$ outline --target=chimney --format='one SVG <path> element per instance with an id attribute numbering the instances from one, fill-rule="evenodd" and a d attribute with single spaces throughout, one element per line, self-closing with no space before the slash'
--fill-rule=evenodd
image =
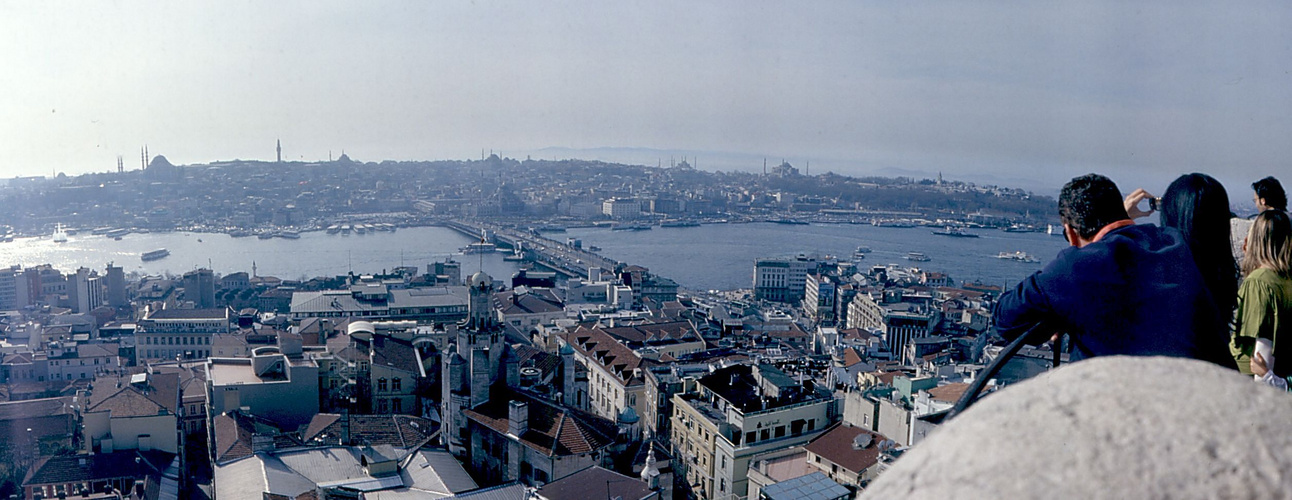
<path id="1" fill-rule="evenodd" d="M 519 437 L 528 430 L 528 407 L 527 403 L 513 400 L 509 404 L 508 433 L 515 436 Z"/>

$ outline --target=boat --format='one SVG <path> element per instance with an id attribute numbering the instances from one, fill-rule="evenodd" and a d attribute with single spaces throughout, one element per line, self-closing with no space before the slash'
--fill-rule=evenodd
<path id="1" fill-rule="evenodd" d="M 367 231 L 367 226 L 364 224 L 356 224 L 354 227 L 354 232 L 357 234 L 362 235 L 366 233 Z"/>
<path id="2" fill-rule="evenodd" d="M 598 246 L 593 245 L 588 247 L 588 251 L 593 252 L 597 252 L 601 250 L 602 249 Z"/>
<path id="3" fill-rule="evenodd" d="M 339 225 L 330 225 L 326 230 L 327 235 L 328 234 L 335 234 L 339 233 L 341 229 Z"/>
<path id="4" fill-rule="evenodd" d="M 906 256 L 907 260 L 918 262 L 926 262 L 931 260 L 928 256 L 923 253 L 919 252 L 909 252 Z"/>
<path id="5" fill-rule="evenodd" d="M 61 224 L 56 224 L 56 228 L 52 236 L 52 240 L 56 243 L 63 243 L 68 241 L 68 233 L 66 232 Z"/>
<path id="6" fill-rule="evenodd" d="M 566 228 L 562 226 L 552 225 L 543 225 L 534 228 L 534 231 L 540 233 L 562 233 L 566 232 Z"/>
<path id="7" fill-rule="evenodd" d="M 869 253 L 872 251 L 870 247 L 863 245 L 857 247 L 855 251 L 856 254 L 862 254 Z"/>
<path id="8" fill-rule="evenodd" d="M 472 243 L 467 246 L 462 248 L 461 251 L 465 254 L 473 254 L 492 253 L 496 251 L 497 247 L 493 243 L 483 242 L 475 242 L 477 243 Z"/>
<path id="9" fill-rule="evenodd" d="M 809 222 L 792 219 L 771 219 L 768 221 L 777 224 L 792 225 L 808 225 Z"/>
<path id="10" fill-rule="evenodd" d="M 298 239 L 302 236 L 297 232 L 289 231 L 283 231 L 276 234 L 279 237 L 287 239 Z"/>
<path id="11" fill-rule="evenodd" d="M 619 225 L 612 227 L 612 230 L 617 231 L 622 231 L 626 230 L 637 231 L 650 230 L 652 226 L 641 224 L 631 224 L 629 225 Z"/>
<path id="12" fill-rule="evenodd" d="M 1052 225 L 1047 225 L 1046 233 L 1052 236 L 1064 237 L 1063 231 L 1064 232 L 1061 226 L 1057 227 L 1051 224 Z"/>
<path id="13" fill-rule="evenodd" d="M 1018 233 L 1032 232 L 1035 230 L 1030 226 L 1018 224 L 1014 224 L 1007 227 L 1002 227 L 1003 232 Z"/>
<path id="14" fill-rule="evenodd" d="M 660 228 L 685 227 L 697 227 L 701 225 L 697 222 L 685 221 L 675 221 L 664 221 L 660 223 Z"/>
<path id="15" fill-rule="evenodd" d="M 146 252 L 141 255 L 141 259 L 146 262 L 149 261 L 158 260 L 166 257 L 170 255 L 170 252 L 166 249 L 160 249 Z"/>
<path id="16" fill-rule="evenodd" d="M 120 237 L 127 235 L 131 230 L 123 228 L 119 228 L 117 229 L 111 229 L 103 234 L 106 236 L 115 238 Z"/>
<path id="17" fill-rule="evenodd" d="M 115 228 L 109 227 L 98 227 L 100 228 L 95 228 L 91 230 L 91 235 L 104 235 L 113 230 Z"/>
<path id="18" fill-rule="evenodd" d="M 257 238 L 260 239 L 265 240 L 270 239 L 276 236 L 276 233 L 272 232 L 265 232 L 257 234 Z"/>
<path id="19" fill-rule="evenodd" d="M 244 230 L 233 230 L 228 233 L 230 237 L 234 238 L 238 238 L 250 236 L 252 234 L 248 231 Z"/>
<path id="20" fill-rule="evenodd" d="M 1040 260 L 1022 251 L 1017 251 L 1015 252 L 1000 252 L 997 257 L 1003 260 L 1010 260 L 1027 263 L 1039 263 Z"/>
<path id="21" fill-rule="evenodd" d="M 914 223 L 908 220 L 890 220 L 876 219 L 872 221 L 872 225 L 876 227 L 903 228 L 913 228 L 917 226 Z"/>
<path id="22" fill-rule="evenodd" d="M 952 237 L 965 238 L 977 238 L 980 237 L 976 234 L 968 232 L 962 229 L 950 226 L 948 226 L 942 231 L 932 231 L 932 234 Z"/>

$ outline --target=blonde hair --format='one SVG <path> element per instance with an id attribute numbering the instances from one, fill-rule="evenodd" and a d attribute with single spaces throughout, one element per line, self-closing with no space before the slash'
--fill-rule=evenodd
<path id="1" fill-rule="evenodd" d="M 1259 268 L 1268 268 L 1281 276 L 1292 274 L 1292 224 L 1287 213 L 1280 210 L 1266 210 L 1256 218 L 1248 235 L 1245 253 L 1242 264 L 1242 271 L 1245 276 Z"/>

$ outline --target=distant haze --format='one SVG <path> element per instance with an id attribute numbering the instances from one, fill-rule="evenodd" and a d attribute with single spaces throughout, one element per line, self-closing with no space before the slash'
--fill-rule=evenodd
<path id="1" fill-rule="evenodd" d="M 1108 2 L 1083 0 L 1071 2 L 293 2 L 167 2 L 1 3 L 0 11 L 0 177 L 115 170 L 118 154 L 129 169 L 138 168 L 141 145 L 179 165 L 229 159 L 274 159 L 274 141 L 281 138 L 285 160 L 318 160 L 346 152 L 358 161 L 475 158 L 491 149 L 508 156 L 602 154 L 648 164 L 669 162 L 663 152 L 696 152 L 700 168 L 759 171 L 762 158 L 846 174 L 906 172 L 1055 190 L 1067 178 L 1092 170 L 1109 174 L 1128 190 L 1136 185 L 1159 190 L 1180 173 L 1202 171 L 1221 177 L 1237 202 L 1249 197 L 1251 180 L 1285 171 L 1292 154 L 1292 4 L 1283 1 L 1211 2 Z"/>

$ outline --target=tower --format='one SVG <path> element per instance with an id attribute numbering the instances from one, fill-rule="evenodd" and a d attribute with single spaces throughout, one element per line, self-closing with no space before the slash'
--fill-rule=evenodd
<path id="1" fill-rule="evenodd" d="M 123 161 L 123 157 L 120 155 L 118 155 L 117 162 L 117 173 L 122 173 L 124 172 Z"/>
<path id="2" fill-rule="evenodd" d="M 280 138 L 277 142 L 276 150 L 277 154 L 277 162 L 280 163 L 282 162 L 282 154 L 281 141 Z"/>
<path id="3" fill-rule="evenodd" d="M 470 443 L 466 433 L 467 423 L 462 411 L 473 408 L 488 401 L 492 385 L 500 383 L 505 384 L 515 377 L 518 361 L 507 345 L 502 326 L 493 315 L 491 303 L 495 289 L 492 277 L 480 270 L 468 279 L 468 319 L 456 329 L 456 338 L 443 353 L 442 392 L 443 442 L 452 453 L 464 455 Z"/>

